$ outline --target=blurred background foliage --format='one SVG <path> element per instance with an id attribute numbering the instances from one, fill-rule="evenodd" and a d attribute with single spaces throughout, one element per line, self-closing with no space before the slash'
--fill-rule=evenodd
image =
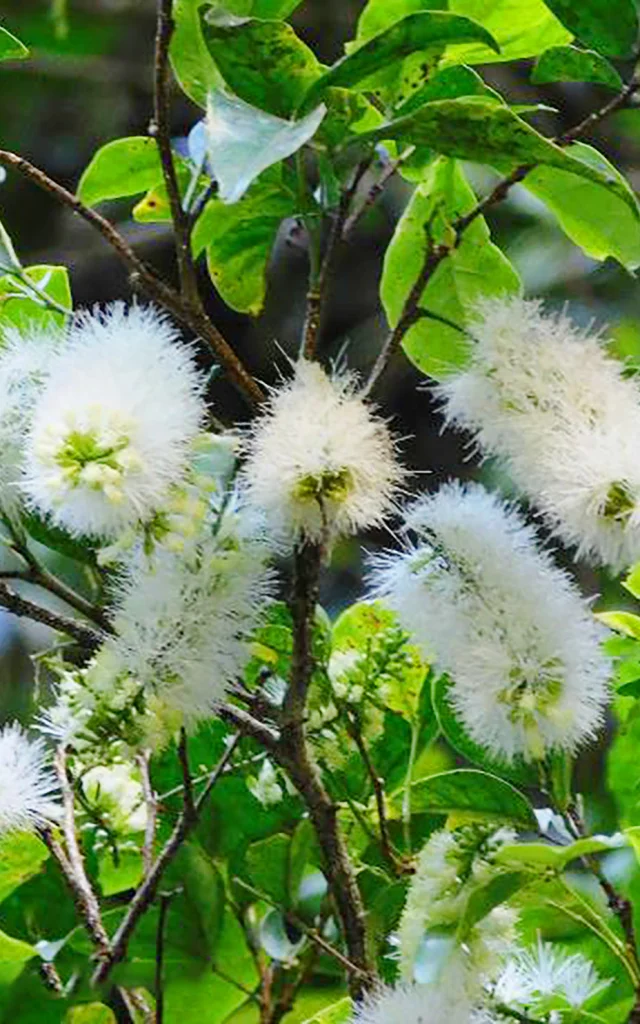
<path id="1" fill-rule="evenodd" d="M 0 73 L 0 136 L 3 146 L 22 154 L 72 190 L 96 149 L 113 138 L 147 134 L 151 110 L 155 0 L 2 0 L 2 23 L 31 47 L 29 61 L 4 64 Z M 631 363 L 640 366 L 640 310 L 636 280 L 612 260 L 597 264 L 569 241 L 549 210 L 518 186 L 488 217 L 496 241 L 521 272 L 528 295 L 542 296 L 553 307 L 569 303 L 573 317 L 583 324 L 607 325 L 612 346 Z M 347 350 L 350 365 L 363 369 L 371 365 L 386 333 L 378 292 L 383 255 L 413 187 L 397 175 L 336 260 L 321 341 L 321 357 L 328 362 Z M 75 306 L 88 306 L 132 295 L 126 274 L 114 255 L 90 227 L 16 174 L 0 184 L 0 212 L 25 264 L 56 263 L 70 267 Z M 303 320 L 307 282 L 307 260 L 303 232 L 290 220 L 280 230 L 271 261 L 265 311 L 255 320 L 234 313 L 216 296 L 203 265 L 201 287 L 211 316 L 257 377 L 270 384 L 286 366 L 286 354 L 296 353 Z M 444 431 L 427 383 L 400 352 L 386 377 L 378 397 L 403 440 L 404 460 L 417 472 L 416 487 L 432 489 L 449 476 L 474 477 L 508 490 L 508 484 L 490 463 L 478 467 L 459 435 Z M 531 60 L 478 69 L 512 103 L 544 103 L 554 110 L 533 116 L 533 124 L 548 135 L 564 131 L 607 100 L 611 94 L 597 86 L 567 83 L 538 86 L 530 85 Z M 325 62 L 336 61 L 353 32 L 365 0 L 306 0 L 291 18 L 297 32 Z M 0 717 L 27 713 L 30 703 L 28 650 L 43 647 L 40 627 L 18 625 L 0 612 Z M 632 186 L 640 190 L 640 110 L 631 109 L 609 118 L 590 140 L 626 174 Z M 136 223 L 130 216 L 131 202 L 105 203 L 105 212 L 142 255 L 170 278 L 176 278 L 169 225 Z M 322 601 L 332 615 L 360 594 L 361 544 L 350 540 L 338 548 Z M 591 789 L 592 811 L 606 829 L 611 808 L 603 787 L 602 753 L 592 751 L 580 770 L 582 786 Z M 582 584 L 588 593 L 601 592 L 601 607 L 633 606 L 632 599 L 614 582 L 578 566 Z M 246 410 L 221 376 L 211 382 L 211 400 L 222 419 L 243 419 Z M 173 95 L 173 133 L 177 140 L 185 136 L 202 113 L 176 88 Z M 635 747 L 635 716 L 628 725 L 629 741 L 618 748 L 615 772 L 627 772 Z M 471 168 L 471 178 L 480 193 L 491 187 L 493 179 L 486 170 Z M 640 823 L 635 782 L 629 795 L 629 819 Z M 365 539 L 365 548 L 393 543 L 387 534 Z M 71 570 L 61 555 L 55 570 L 64 575 Z"/>

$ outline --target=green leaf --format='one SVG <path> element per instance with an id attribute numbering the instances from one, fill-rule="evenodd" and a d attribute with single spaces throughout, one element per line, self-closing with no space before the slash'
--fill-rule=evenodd
<path id="1" fill-rule="evenodd" d="M 253 844 L 249 848 L 246 855 L 247 868 L 252 881 L 256 888 L 272 899 L 280 907 L 288 906 L 289 892 L 289 870 L 290 836 L 279 834 Z"/>
<path id="2" fill-rule="evenodd" d="M 215 10 L 200 15 L 204 42 L 222 79 L 233 93 L 252 106 L 286 119 L 290 118 L 300 105 L 300 100 L 320 74 L 320 66 L 312 50 L 299 39 L 290 25 L 284 22 L 252 19 L 236 21 L 224 16 L 216 17 Z"/>
<path id="3" fill-rule="evenodd" d="M 640 217 L 634 193 L 620 172 L 598 151 L 582 143 L 575 143 L 567 151 L 571 156 L 617 182 L 616 192 L 606 185 L 578 179 L 574 174 L 555 167 L 540 167 L 533 170 L 524 180 L 524 186 L 554 212 L 562 229 L 590 257 L 601 261 L 612 256 L 631 272 L 640 266 Z"/>
<path id="4" fill-rule="evenodd" d="M 404 117 L 416 111 L 426 103 L 463 96 L 479 96 L 493 99 L 498 102 L 502 102 L 502 98 L 486 84 L 479 74 L 469 67 L 461 66 L 445 68 L 433 77 L 421 88 L 415 91 L 395 112 L 396 117 Z"/>
<path id="5" fill-rule="evenodd" d="M 452 12 L 469 17 L 483 25 L 497 41 L 500 47 L 500 53 L 496 55 L 492 50 L 476 45 L 450 47 L 445 59 L 451 63 L 483 64 L 498 61 L 512 61 L 535 56 L 551 46 L 568 43 L 571 39 L 571 34 L 551 12 L 543 0 L 450 0 L 449 8 Z"/>
<path id="6" fill-rule="evenodd" d="M 637 563 L 626 576 L 622 582 L 623 587 L 636 598 L 640 600 L 640 563 Z"/>
<path id="7" fill-rule="evenodd" d="M 412 785 L 411 805 L 413 813 L 425 812 L 443 814 L 461 815 L 472 819 L 506 821 L 531 829 L 537 829 L 537 821 L 529 801 L 511 784 L 489 773 L 473 769 L 457 769 L 423 778 Z"/>
<path id="8" fill-rule="evenodd" d="M 353 1008 L 353 1004 L 351 999 L 347 997 L 321 1011 L 311 1018 L 307 1018 L 304 1024 L 346 1024 L 351 1018 Z"/>
<path id="9" fill-rule="evenodd" d="M 423 11 L 404 18 L 359 46 L 335 64 L 312 85 L 304 101 L 304 107 L 313 106 L 328 88 L 334 86 L 348 87 L 360 83 L 369 76 L 416 51 L 442 46 L 453 41 L 463 42 L 479 40 L 497 51 L 499 47 L 489 33 L 481 26 L 466 18 L 439 11 Z"/>
<path id="10" fill-rule="evenodd" d="M 532 843 L 510 844 L 503 846 L 496 855 L 496 862 L 500 864 L 525 866 L 534 870 L 547 870 L 562 871 L 573 861 L 585 856 L 620 849 L 627 845 L 622 834 L 611 836 L 596 836 L 583 838 L 565 846 L 556 846 L 545 843 Z M 626 830 L 626 835 L 631 830 Z"/>
<path id="11" fill-rule="evenodd" d="M 635 639 L 640 639 L 640 617 L 632 613 L 623 611 L 594 613 L 596 618 L 610 628 L 615 630 Z"/>
<path id="12" fill-rule="evenodd" d="M 19 59 L 23 59 L 29 56 L 29 50 L 20 40 L 0 25 L 0 61 Z"/>
<path id="13" fill-rule="evenodd" d="M 520 279 L 507 259 L 491 241 L 485 219 L 478 217 L 465 233 L 462 242 L 438 267 L 422 295 L 422 307 L 459 325 L 462 330 L 428 319 L 422 319 L 412 326 L 405 336 L 403 347 L 409 359 L 425 373 L 439 380 L 466 364 L 470 353 L 470 341 L 463 331 L 468 311 L 481 297 L 517 293 L 520 289 Z M 449 237 L 448 227 L 451 221 L 475 207 L 476 199 L 459 166 L 453 160 L 439 159 L 433 163 L 423 184 L 418 187 L 398 224 L 385 256 L 381 288 L 381 298 L 390 326 L 395 326 L 400 318 L 408 295 L 418 277 L 424 261 L 427 244 L 427 227 L 431 223 L 433 242 L 446 244 Z"/>
<path id="14" fill-rule="evenodd" d="M 45 296 L 72 313 L 73 305 L 68 269 L 64 266 L 36 265 L 24 269 L 22 273 L 34 286 L 10 274 L 0 278 L 0 326 L 15 326 L 22 330 L 26 327 L 37 327 L 47 329 L 64 326 L 67 318 L 62 312 L 47 306 Z"/>
<path id="15" fill-rule="evenodd" d="M 94 1002 L 73 1007 L 69 1010 L 64 1019 L 64 1024 L 116 1024 L 116 1018 L 112 1010 L 103 1004 Z"/>
<path id="16" fill-rule="evenodd" d="M 8 987 L 21 973 L 26 962 L 37 956 L 37 950 L 31 945 L 8 935 L 0 930 L 0 988 Z"/>
<path id="17" fill-rule="evenodd" d="M 170 59 L 174 73 L 183 90 L 192 101 L 205 109 L 208 92 L 213 88 L 220 88 L 223 82 L 209 53 L 203 38 L 200 23 L 200 9 L 205 6 L 209 7 L 209 0 L 174 0 L 173 7 L 174 30 L 170 46 Z"/>
<path id="18" fill-rule="evenodd" d="M 49 856 L 47 849 L 40 839 L 31 833 L 15 832 L 4 836 L 0 842 L 0 903 L 16 889 L 25 882 L 39 873 Z"/>
<path id="19" fill-rule="evenodd" d="M 581 42 L 608 56 L 623 58 L 631 56 L 636 48 L 638 33 L 638 17 L 634 0 L 582 0 L 578 3 L 573 0 L 545 0 L 546 4 L 557 17 Z"/>
<path id="20" fill-rule="evenodd" d="M 174 867 L 177 878 L 184 888 L 184 897 L 191 913 L 196 921 L 202 941 L 199 947 L 199 953 L 203 958 L 214 957 L 219 946 L 225 911 L 225 889 L 222 877 L 217 867 L 198 842 L 192 841 L 184 844 L 180 851 Z"/>
<path id="21" fill-rule="evenodd" d="M 95 550 L 93 546 L 94 542 L 87 539 L 83 541 L 70 535 L 60 527 L 56 526 L 42 518 L 35 512 L 25 512 L 22 517 L 22 523 L 30 537 L 39 543 L 76 561 L 89 565 L 96 566 Z"/>
<path id="22" fill-rule="evenodd" d="M 266 169 L 294 153 L 315 134 L 326 112 L 326 108 L 322 104 L 298 121 L 288 121 L 264 112 L 238 98 L 213 89 L 208 98 L 206 129 L 209 161 L 219 187 L 218 198 L 227 203 L 236 203 L 256 178 Z"/>
<path id="23" fill-rule="evenodd" d="M 473 890 L 468 899 L 457 929 L 457 940 L 461 943 L 465 942 L 471 930 L 478 922 L 482 920 L 496 907 L 506 902 L 517 892 L 531 881 L 531 874 L 524 872 L 503 872 L 493 877 L 484 885 Z"/>
<path id="24" fill-rule="evenodd" d="M 162 179 L 162 169 L 155 140 L 148 137 L 130 137 L 115 140 L 101 147 L 94 155 L 81 177 L 77 191 L 78 196 L 85 204 L 92 206 L 105 200 L 135 195 L 146 191 Z"/>
<path id="25" fill-rule="evenodd" d="M 592 50 L 584 50 L 568 45 L 551 47 L 539 56 L 531 76 L 532 83 L 537 84 L 560 81 L 568 81 L 589 82 L 606 86 L 618 92 L 624 87 L 622 78 L 606 58 Z"/>
<path id="26" fill-rule="evenodd" d="M 207 203 L 196 224 L 193 234 L 193 249 L 196 256 L 205 250 L 209 273 L 214 284 L 227 305 L 241 312 L 258 315 L 263 307 L 266 288 L 266 271 L 276 235 L 283 220 L 294 215 L 297 207 L 295 194 L 283 185 L 280 171 L 266 171 L 252 186 L 240 202 L 228 205 L 216 197 Z"/>
<path id="27" fill-rule="evenodd" d="M 459 722 L 447 695 L 452 684 L 446 675 L 442 675 L 434 679 L 432 689 L 433 706 L 442 732 L 452 748 L 472 763 L 514 783 L 527 786 L 536 785 L 538 781 L 537 772 L 520 758 L 516 759 L 512 762 L 505 762 L 492 758 L 487 751 L 469 737 Z"/>

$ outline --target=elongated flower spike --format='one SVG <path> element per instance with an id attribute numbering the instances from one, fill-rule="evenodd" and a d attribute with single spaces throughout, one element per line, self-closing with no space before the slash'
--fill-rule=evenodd
<path id="1" fill-rule="evenodd" d="M 448 485 L 418 501 L 407 513 L 406 526 L 418 539 L 403 551 L 380 558 L 371 576 L 374 592 L 395 608 L 402 624 L 451 679 L 450 700 L 469 735 L 498 758 L 536 760 L 555 750 L 573 752 L 597 735 L 609 694 L 609 667 L 599 646 L 603 633 L 572 582 L 537 545 L 535 535 L 518 514 L 479 486 Z"/>
<path id="2" fill-rule="evenodd" d="M 165 316 L 151 307 L 128 307 L 118 302 L 103 312 L 82 314 L 72 326 L 66 347 L 51 367 L 49 379 L 35 406 L 33 422 L 27 444 L 25 489 L 33 505 L 71 533 L 113 539 L 133 526 L 148 521 L 166 499 L 170 487 L 179 480 L 187 462 L 189 447 L 203 420 L 202 382 L 190 354 Z"/>
<path id="3" fill-rule="evenodd" d="M 18 724 L 9 724 L 0 731 L 0 835 L 12 831 L 31 831 L 59 818 L 60 808 L 55 800 L 56 780 L 49 766 L 44 740 L 39 739 L 31 740 Z"/>
<path id="4" fill-rule="evenodd" d="M 277 534 L 287 538 L 307 538 L 317 542 L 342 534 L 348 534 L 380 524 L 393 507 L 393 501 L 404 474 L 397 461 L 394 441 L 385 422 L 379 418 L 356 392 L 356 379 L 351 373 L 329 377 L 318 364 L 302 361 L 297 364 L 294 377 L 273 393 L 267 409 L 254 425 L 247 441 L 247 459 L 244 472 L 249 500 L 265 514 L 270 526 Z"/>
<path id="5" fill-rule="evenodd" d="M 469 366 L 438 386 L 447 421 L 471 433 L 480 452 L 499 457 L 518 488 L 541 513 L 550 529 L 566 544 L 576 548 L 578 555 L 620 571 L 640 559 L 640 388 L 635 378 L 624 377 L 624 366 L 606 354 L 600 335 L 579 330 L 565 314 L 545 314 L 539 302 L 512 298 L 486 302 L 479 307 L 473 330 L 476 341 Z"/>

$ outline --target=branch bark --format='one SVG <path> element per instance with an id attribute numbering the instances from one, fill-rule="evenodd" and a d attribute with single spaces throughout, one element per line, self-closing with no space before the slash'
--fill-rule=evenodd
<path id="1" fill-rule="evenodd" d="M 231 381 L 252 407 L 264 400 L 264 393 L 226 340 L 201 309 L 195 309 L 186 304 L 180 294 L 155 273 L 137 254 L 108 220 L 85 204 L 76 196 L 25 159 L 9 151 L 0 150 L 0 165 L 14 170 L 77 214 L 99 232 L 115 251 L 130 273 L 132 284 L 139 287 L 153 300 L 159 303 L 203 340 L 228 374 Z"/>
<path id="2" fill-rule="evenodd" d="M 76 620 L 46 608 L 19 595 L 0 579 L 0 606 L 16 616 L 25 617 L 49 627 L 57 631 L 65 633 L 74 639 L 88 652 L 94 653 L 102 643 L 104 638 L 102 634 Z"/>

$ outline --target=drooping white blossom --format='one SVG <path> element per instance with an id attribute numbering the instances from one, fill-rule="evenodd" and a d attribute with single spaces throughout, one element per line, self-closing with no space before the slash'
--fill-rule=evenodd
<path id="1" fill-rule="evenodd" d="M 60 810 L 56 802 L 56 780 L 49 767 L 46 749 L 42 739 L 31 740 L 18 724 L 14 723 L 5 726 L 0 732 L 0 835 L 13 830 L 32 830 L 58 818 Z"/>
<path id="2" fill-rule="evenodd" d="M 124 568 L 116 586 L 114 624 L 116 636 L 106 644 L 116 665 L 135 680 L 147 693 L 155 693 L 165 704 L 192 719 L 211 714 L 229 684 L 238 678 L 249 656 L 249 639 L 272 592 L 272 575 L 268 565 L 270 548 L 262 528 L 251 511 L 245 508 L 237 494 L 223 497 L 203 523 L 197 541 L 186 553 L 158 549 L 151 559 L 142 554 Z"/>
<path id="3" fill-rule="evenodd" d="M 408 512 L 406 526 L 417 534 L 417 541 L 401 552 L 384 557 L 373 572 L 374 588 L 396 609 L 403 624 L 452 679 L 448 696 L 469 735 L 499 758 L 539 759 L 552 750 L 574 751 L 596 735 L 608 697 L 608 666 L 600 648 L 601 630 L 572 582 L 552 561 L 549 555 L 537 547 L 535 533 L 521 517 L 479 486 L 448 485 L 417 502 Z"/>
<path id="4" fill-rule="evenodd" d="M 640 388 L 635 379 L 625 378 L 623 365 L 606 354 L 600 336 L 577 328 L 565 314 L 545 314 L 539 302 L 511 298 L 482 304 L 473 330 L 476 340 L 469 366 L 439 386 L 448 421 L 471 432 L 480 450 L 501 459 L 514 482 L 544 516 L 546 522 L 564 543 L 577 548 L 578 554 L 620 570 L 640 559 L 640 464 L 637 454 L 640 443 Z"/>
<path id="5" fill-rule="evenodd" d="M 203 418 L 202 385 L 188 348 L 180 343 L 177 332 L 163 314 L 150 307 L 127 307 L 118 302 L 104 311 L 80 315 L 72 326 L 66 347 L 53 364 L 47 384 L 38 399 L 27 444 L 25 489 L 34 506 L 71 532 L 109 539 L 150 518 L 166 499 L 169 488 L 179 480 L 185 466 L 190 446 Z"/>
<path id="6" fill-rule="evenodd" d="M 494 988 L 493 997 L 496 1002 L 511 1007 L 535 1007 L 538 1002 L 552 996 L 560 997 L 574 1010 L 580 1009 L 592 998 L 611 984 L 611 979 L 602 979 L 591 961 L 581 953 L 571 953 L 538 939 L 536 947 L 530 950 L 522 949 L 508 960 Z"/>
<path id="7" fill-rule="evenodd" d="M 0 506 L 4 513 L 13 517 L 21 506 L 22 498 L 20 487 L 24 465 L 25 444 L 35 402 L 46 381 L 53 360 L 64 344 L 64 334 L 59 330 L 30 330 L 27 334 L 14 329 L 5 329 L 3 336 L 3 346 L 0 352 Z"/>
<path id="8" fill-rule="evenodd" d="M 486 982 L 495 978 L 513 941 L 516 915 L 509 907 L 497 906 L 473 927 L 462 945 L 455 943 L 455 933 L 471 893 L 491 880 L 501 870 L 495 866 L 495 855 L 504 844 L 513 842 L 514 833 L 507 829 L 496 830 L 492 825 L 469 825 L 453 831 L 441 830 L 432 835 L 421 852 L 415 874 L 412 878 L 398 932 L 400 958 L 403 977 L 408 981 L 426 982 L 421 962 L 423 946 L 427 941 L 427 973 L 431 983 L 464 994 L 471 1003 L 478 999 Z M 436 977 L 432 977 L 436 958 L 440 963 Z M 444 950 L 443 955 L 435 954 L 436 947 Z"/>
<path id="9" fill-rule="evenodd" d="M 415 984 L 405 984 L 394 987 L 383 987 L 368 996 L 358 1005 L 352 1018 L 351 1024 L 493 1024 L 496 1019 L 485 1010 L 472 1007 L 464 994 L 443 986 L 437 988 Z"/>
<path id="10" fill-rule="evenodd" d="M 266 410 L 257 420 L 249 436 L 245 476 L 250 500 L 265 513 L 271 528 L 287 536 L 305 536 L 317 541 L 334 534 L 349 534 L 381 523 L 392 507 L 393 499 L 403 475 L 396 458 L 395 444 L 387 426 L 356 392 L 356 378 L 350 374 L 328 376 L 318 364 L 302 361 L 297 364 L 294 377 L 273 393 Z"/>

